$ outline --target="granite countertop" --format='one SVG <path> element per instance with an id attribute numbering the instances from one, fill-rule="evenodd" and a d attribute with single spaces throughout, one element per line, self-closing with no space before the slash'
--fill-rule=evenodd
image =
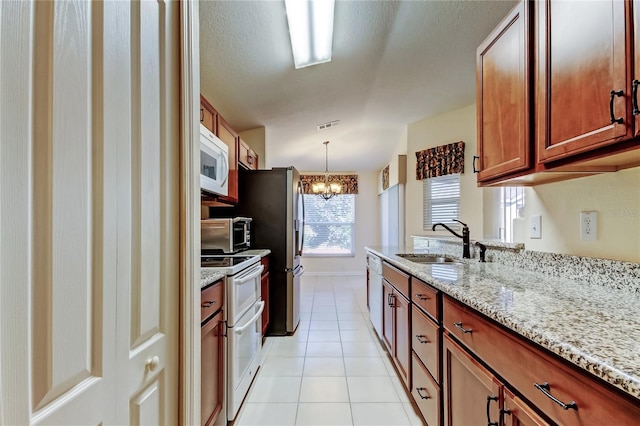
<path id="1" fill-rule="evenodd" d="M 464 260 L 459 264 L 418 264 L 399 257 L 396 253 L 412 253 L 396 247 L 366 247 L 368 251 L 381 256 L 390 263 L 425 281 L 446 294 L 477 310 L 501 324 L 640 400 L 640 298 L 637 293 L 547 275 L 497 263 L 479 263 L 476 259 Z"/>
<path id="2" fill-rule="evenodd" d="M 201 279 L 200 284 L 201 288 L 203 288 L 212 283 L 226 276 L 224 273 L 220 272 L 202 269 L 201 270 Z"/>
<path id="3" fill-rule="evenodd" d="M 257 255 L 261 257 L 264 257 L 271 253 L 271 249 L 248 249 L 250 250 L 246 250 L 239 253 L 238 254 L 249 256 Z"/>

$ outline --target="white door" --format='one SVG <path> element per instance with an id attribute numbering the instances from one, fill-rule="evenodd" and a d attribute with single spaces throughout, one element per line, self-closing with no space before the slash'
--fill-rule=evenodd
<path id="1" fill-rule="evenodd" d="M 176 3 L 163 1 L 125 2 L 64 1 L 51 2 L 31 1 L 0 2 L 0 255 L 0 424 L 177 424 L 178 211 L 178 20 Z"/>

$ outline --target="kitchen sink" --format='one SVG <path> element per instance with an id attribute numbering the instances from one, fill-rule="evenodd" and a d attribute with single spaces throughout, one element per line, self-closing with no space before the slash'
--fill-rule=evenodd
<path id="1" fill-rule="evenodd" d="M 442 256 L 436 255 L 426 255 L 404 254 L 397 254 L 397 256 L 404 258 L 404 259 L 415 263 L 426 264 L 462 264 L 458 259 Z"/>

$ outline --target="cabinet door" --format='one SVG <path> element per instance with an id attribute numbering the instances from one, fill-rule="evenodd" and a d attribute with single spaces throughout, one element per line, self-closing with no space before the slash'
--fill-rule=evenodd
<path id="1" fill-rule="evenodd" d="M 445 404 L 445 421 L 447 426 L 462 426 L 498 423 L 500 411 L 500 397 L 501 385 L 493 375 L 476 361 L 451 339 L 445 336 L 443 349 L 444 373 L 443 381 Z"/>
<path id="2" fill-rule="evenodd" d="M 218 118 L 218 137 L 228 146 L 229 164 L 228 189 L 228 196 L 219 198 L 221 201 L 225 201 L 233 203 L 237 203 L 238 199 L 238 142 L 239 140 L 236 134 L 226 121 L 220 116 Z"/>
<path id="3" fill-rule="evenodd" d="M 222 411 L 223 391 L 223 367 L 223 346 L 224 322 L 222 322 L 223 314 L 221 309 L 214 317 L 203 325 L 201 335 L 201 425 L 210 425 L 214 423 L 218 415 Z"/>
<path id="4" fill-rule="evenodd" d="M 486 40 L 479 47 L 477 53 L 477 115 L 479 166 L 478 181 L 484 181 L 513 172 L 526 169 L 531 166 L 530 115 L 530 106 L 529 13 L 531 3 L 522 0 L 509 14 Z"/>
<path id="5" fill-rule="evenodd" d="M 530 406 L 512 393 L 507 389 L 503 387 L 504 403 L 504 409 L 502 412 L 503 418 L 501 424 L 505 426 L 549 426 L 549 423 L 544 420 L 537 414 L 533 410 Z"/>
<path id="6" fill-rule="evenodd" d="M 395 312 L 393 302 L 393 287 L 384 279 L 382 280 L 383 288 L 383 324 L 382 337 L 384 342 L 392 357 L 395 355 L 394 317 Z"/>
<path id="7" fill-rule="evenodd" d="M 640 0 L 633 0 L 633 17 L 634 39 L 634 82 L 637 81 L 640 83 Z M 636 96 L 634 100 L 634 105 L 633 112 L 635 119 L 634 136 L 640 136 L 640 110 L 636 107 L 639 101 L 637 96 L 640 96 L 640 87 L 636 87 Z"/>
<path id="8" fill-rule="evenodd" d="M 411 344 L 410 329 L 411 325 L 410 318 L 410 305 L 408 300 L 397 292 L 394 292 L 393 303 L 394 301 L 395 319 L 395 358 L 397 366 L 406 387 L 410 388 L 410 364 Z"/>
<path id="9" fill-rule="evenodd" d="M 262 274 L 261 281 L 261 295 L 262 299 L 265 303 L 262 315 L 262 335 L 264 336 L 268 327 L 269 323 L 269 272 Z"/>
<path id="10" fill-rule="evenodd" d="M 629 73 L 631 57 L 629 47 L 626 43 L 626 33 L 632 27 L 625 20 L 630 2 L 617 0 L 572 2 L 547 0 L 536 2 L 536 47 L 537 57 L 535 74 L 536 78 L 536 142 L 538 162 L 544 163 L 564 158 L 630 138 L 632 133 L 629 89 L 631 85 Z M 611 91 L 622 91 L 622 96 L 611 95 Z M 621 123 L 612 122 L 612 118 L 620 119 Z"/>

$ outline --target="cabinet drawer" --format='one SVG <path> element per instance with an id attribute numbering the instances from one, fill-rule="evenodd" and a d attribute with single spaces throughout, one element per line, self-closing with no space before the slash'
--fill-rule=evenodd
<path id="1" fill-rule="evenodd" d="M 479 314 L 445 297 L 443 318 L 445 329 L 465 345 L 526 398 L 556 423 L 568 426 L 594 424 L 637 425 L 640 417 L 640 405 L 611 388 L 598 379 L 578 370 L 567 362 L 553 356 L 529 341 L 505 330 Z M 578 409 L 565 409 L 549 397 L 551 396 L 567 404 L 574 401 Z M 550 396 L 546 396 L 535 384 L 543 385 L 547 383 Z"/>
<path id="2" fill-rule="evenodd" d="M 439 370 L 439 353 L 438 348 L 440 347 L 438 327 L 414 305 L 412 316 L 412 349 L 438 383 L 440 383 Z"/>
<path id="3" fill-rule="evenodd" d="M 202 322 L 211 315 L 223 307 L 224 287 L 224 280 L 222 279 L 201 291 L 201 322 Z"/>
<path id="4" fill-rule="evenodd" d="M 417 305 L 430 315 L 436 322 L 439 322 L 440 316 L 437 297 L 438 291 L 434 289 L 429 285 L 414 277 L 412 279 L 411 291 L 412 295 L 411 300 Z"/>
<path id="5" fill-rule="evenodd" d="M 383 261 L 382 266 L 383 277 L 390 283 L 402 294 L 408 299 L 410 298 L 409 285 L 409 275 L 405 273 Z"/>
<path id="6" fill-rule="evenodd" d="M 412 359 L 413 385 L 411 393 L 426 422 L 427 425 L 432 426 L 440 425 L 440 394 L 438 385 L 435 383 L 414 352 Z"/>

